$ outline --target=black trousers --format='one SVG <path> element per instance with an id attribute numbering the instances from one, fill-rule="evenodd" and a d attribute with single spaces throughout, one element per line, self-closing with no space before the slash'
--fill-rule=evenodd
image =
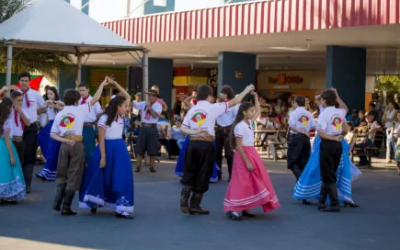
<path id="1" fill-rule="evenodd" d="M 291 134 L 290 139 L 288 146 L 287 161 L 287 165 L 288 169 L 292 170 L 297 180 L 299 179 L 310 157 L 311 151 L 311 147 L 310 138 L 304 135 L 300 134 Z"/>
<path id="2" fill-rule="evenodd" d="M 184 174 L 181 183 L 184 185 L 190 186 L 194 192 L 203 193 L 207 191 L 209 187 L 209 180 L 212 175 L 215 158 L 215 151 L 214 147 L 213 142 L 203 141 L 190 141 L 186 149 L 184 161 Z"/>
<path id="3" fill-rule="evenodd" d="M 140 131 L 135 151 L 138 155 L 144 156 L 144 155 L 147 151 L 147 155 L 152 156 L 156 156 L 158 155 L 159 141 L 158 131 L 156 126 L 152 127 L 147 127 L 141 126 Z"/>
<path id="4" fill-rule="evenodd" d="M 33 170 L 35 162 L 36 164 L 36 159 L 37 141 L 38 127 L 36 123 L 33 123 L 29 126 L 25 126 L 24 128 L 23 139 L 24 146 L 23 157 L 23 163 L 22 167 L 25 180 L 26 184 L 30 185 L 32 178 Z"/>
<path id="5" fill-rule="evenodd" d="M 321 177 L 323 184 L 336 184 L 336 172 L 340 163 L 342 152 L 342 146 L 340 142 L 333 141 L 329 140 L 321 140 L 319 159 L 320 163 Z"/>
<path id="6" fill-rule="evenodd" d="M 230 140 L 231 126 L 229 127 L 223 127 L 217 126 L 215 133 L 216 133 L 215 141 L 216 145 L 216 161 L 221 170 L 219 172 L 219 177 L 221 177 L 222 173 L 223 148 L 225 153 L 225 158 L 227 162 L 229 175 L 229 179 L 231 177 L 233 162 L 233 156 L 234 154 L 230 144 Z"/>

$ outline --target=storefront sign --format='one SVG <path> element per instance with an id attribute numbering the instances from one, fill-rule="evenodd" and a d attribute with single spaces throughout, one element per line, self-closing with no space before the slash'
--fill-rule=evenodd
<path id="1" fill-rule="evenodd" d="M 302 84 L 304 81 L 303 77 L 302 77 L 298 75 L 292 75 L 282 74 L 278 74 L 278 76 L 276 77 L 270 77 L 268 78 L 268 82 L 272 84 L 277 84 L 281 85 L 290 84 Z"/>

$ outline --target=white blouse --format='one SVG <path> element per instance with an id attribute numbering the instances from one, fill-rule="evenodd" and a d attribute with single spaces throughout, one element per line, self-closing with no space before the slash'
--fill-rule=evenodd
<path id="1" fill-rule="evenodd" d="M 242 121 L 235 126 L 234 131 L 235 137 L 243 138 L 242 139 L 242 146 L 254 146 L 254 138 L 253 121 L 248 119 L 249 123 L 248 125 L 245 121 Z"/>

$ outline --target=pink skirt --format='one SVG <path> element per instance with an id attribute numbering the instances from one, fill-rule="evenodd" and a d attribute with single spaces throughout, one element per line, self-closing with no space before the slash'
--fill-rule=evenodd
<path id="1" fill-rule="evenodd" d="M 236 151 L 234 155 L 234 162 L 232 171 L 232 175 L 226 194 L 224 202 L 224 212 L 233 211 L 237 212 L 254 208 L 260 206 L 262 206 L 264 212 L 268 212 L 276 209 L 280 207 L 279 202 L 267 171 L 255 147 L 250 146 L 246 146 L 242 148 L 250 162 L 254 167 L 253 171 L 248 170 L 244 161 L 238 152 Z"/>

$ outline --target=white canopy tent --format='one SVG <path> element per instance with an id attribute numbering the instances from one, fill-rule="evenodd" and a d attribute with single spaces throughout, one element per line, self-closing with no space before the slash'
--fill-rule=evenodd
<path id="1" fill-rule="evenodd" d="M 147 51 L 144 47 L 130 43 L 63 0 L 36 0 L 20 12 L 9 19 L 0 24 L 0 41 L 3 46 L 7 46 L 7 66 L 6 83 L 9 87 L 11 83 L 12 53 L 14 48 L 31 49 L 46 52 L 59 52 L 77 55 L 78 66 L 77 77 L 77 82 L 80 82 L 81 72 L 82 56 L 97 53 L 127 52 L 132 51 L 139 51 L 143 52 L 143 89 L 147 89 Z"/>

